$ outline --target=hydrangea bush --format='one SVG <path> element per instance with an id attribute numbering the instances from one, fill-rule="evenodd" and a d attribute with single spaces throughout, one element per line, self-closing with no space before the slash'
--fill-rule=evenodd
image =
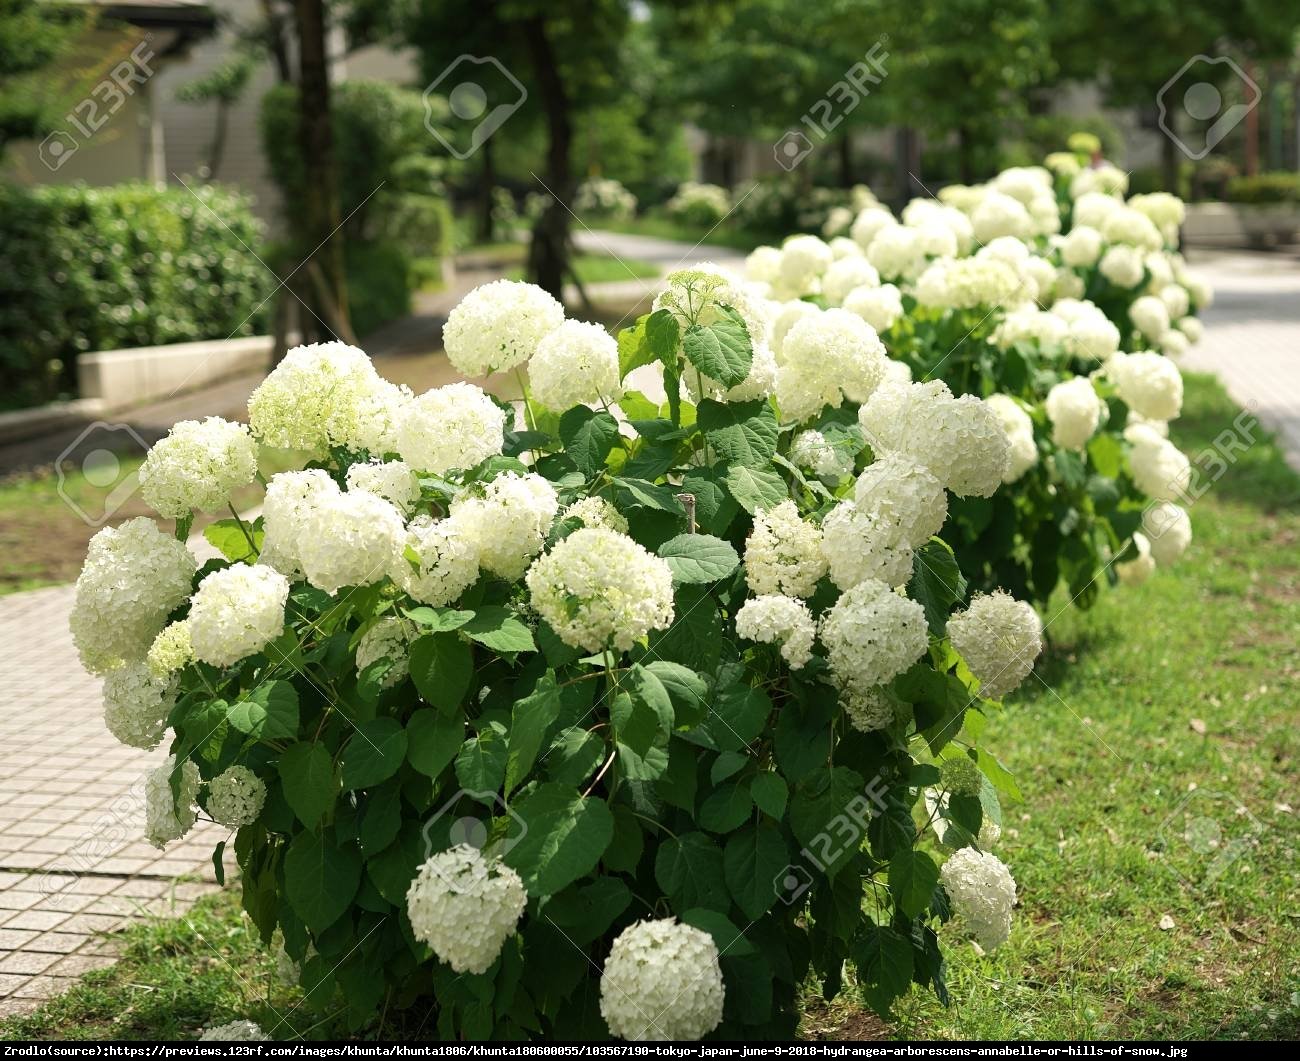
<path id="1" fill-rule="evenodd" d="M 1005 491 L 955 498 L 945 533 L 967 577 L 984 592 L 1001 588 L 1042 604 L 1062 584 L 1075 604 L 1087 608 L 1106 581 L 1141 581 L 1159 565 L 1174 563 L 1191 540 L 1190 522 L 1177 501 L 1189 485 L 1189 461 L 1168 440 L 1168 423 L 1180 414 L 1184 387 L 1174 359 L 1202 334 L 1196 313 L 1210 302 L 1210 289 L 1189 273 L 1176 247 L 1184 210 L 1180 199 L 1161 193 L 1125 198 L 1127 175 L 1110 165 L 1089 166 L 1086 156 L 1065 152 L 1048 157 L 1049 167 L 1009 168 L 984 185 L 946 187 L 935 197 L 912 200 L 897 217 L 880 203 L 869 203 L 854 217 L 848 238 L 791 237 L 780 247 L 760 247 L 747 259 L 747 295 L 766 304 L 779 368 L 804 358 L 809 329 L 818 329 L 811 346 L 834 381 L 832 333 L 848 335 L 847 315 L 861 318 L 885 340 L 897 374 L 987 400 L 1012 444 Z M 832 469 L 833 453 L 806 437 L 795 448 L 817 465 Z M 878 451 L 891 422 L 913 431 L 916 421 L 891 419 L 903 407 L 895 407 L 866 438 Z M 805 411 L 782 398 L 783 410 Z M 827 395 L 807 394 L 809 407 Z"/>
<path id="2" fill-rule="evenodd" d="M 996 946 L 1010 932 L 1015 883 L 995 853 L 1003 797 L 1017 796 L 1014 780 L 979 740 L 986 718 L 1030 671 L 1042 645 L 1038 616 L 1006 593 L 972 594 L 942 533 L 952 504 L 999 495 L 1014 449 L 993 404 L 907 379 L 861 316 L 835 309 L 793 323 L 778 367 L 766 305 L 714 268 L 674 273 L 652 312 L 615 337 L 576 321 L 538 288 L 502 281 L 471 292 L 446 323 L 447 356 L 467 375 L 527 369 L 533 385 L 517 408 L 463 382 L 415 396 L 382 380 L 362 351 L 335 342 L 293 350 L 249 399 L 250 425 L 183 423 L 148 455 L 141 477 L 148 500 L 176 522 L 173 536 L 143 517 L 97 534 L 77 586 L 72 628 L 84 665 L 104 678 L 107 723 L 123 742 L 150 749 L 170 734 L 168 759 L 147 777 L 147 837 L 159 847 L 184 835 L 200 816 L 225 825 L 238 866 L 245 911 L 313 1007 L 362 1030 L 380 1014 L 414 1008 L 427 1032 L 446 1038 L 605 1037 L 636 1039 L 791 1036 L 799 988 L 812 976 L 828 999 L 849 985 L 882 1014 L 915 983 L 947 999 L 941 938 Z M 308 467 L 272 477 L 260 517 L 220 519 L 204 532 L 221 557 L 200 564 L 185 544 L 193 513 L 228 508 L 229 493 L 255 478 L 259 446 L 292 446 L 315 455 Z"/>

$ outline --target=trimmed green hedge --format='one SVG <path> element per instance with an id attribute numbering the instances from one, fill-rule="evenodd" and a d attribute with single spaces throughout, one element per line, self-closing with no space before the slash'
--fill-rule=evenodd
<path id="1" fill-rule="evenodd" d="M 1234 177 L 1228 181 L 1226 194 L 1228 201 L 1245 204 L 1295 203 L 1300 200 L 1300 173 L 1282 171 L 1262 173 L 1256 176 L 1246 176 Z"/>
<path id="2" fill-rule="evenodd" d="M 6 381 L 0 404 L 20 407 L 76 393 L 76 356 L 82 352 L 257 334 L 267 309 L 257 307 L 275 284 L 256 257 L 263 232 L 246 196 L 214 185 L 160 190 L 144 183 L 95 188 L 82 185 L 27 188 L 0 184 L 0 376 Z"/>

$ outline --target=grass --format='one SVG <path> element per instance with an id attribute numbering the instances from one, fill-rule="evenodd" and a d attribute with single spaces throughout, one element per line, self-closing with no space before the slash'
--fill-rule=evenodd
<path id="1" fill-rule="evenodd" d="M 735 228 L 725 220 L 715 227 L 701 227 L 683 224 L 659 213 L 650 213 L 625 221 L 608 220 L 592 226 L 601 230 L 673 240 L 690 244 L 717 245 L 748 251 L 764 243 L 779 242 L 748 231 Z"/>
<path id="2" fill-rule="evenodd" d="M 1283 1039 L 1300 1037 L 1300 824 L 1300 729 L 1300 483 L 1271 442 L 1261 437 L 1191 509 L 1197 539 L 1179 564 L 1140 586 L 1104 593 L 1092 611 L 1079 613 L 1057 600 L 1047 617 L 1050 648 L 1029 683 L 989 725 L 983 742 L 1017 774 L 1026 803 L 1006 808 L 1000 853 L 1017 878 L 1021 903 L 1010 942 L 987 957 L 947 929 L 951 1008 L 914 990 L 885 1026 L 857 1005 L 848 991 L 826 1004 L 809 985 L 802 1031 L 808 1038 Z M 239 1016 L 266 1019 L 268 999 L 283 1013 L 294 997 L 277 994 L 229 895 L 199 905 L 199 935 L 177 923 L 133 928 L 124 960 L 29 1016 L 0 1023 L 0 1037 L 162 1037 Z M 1188 375 L 1184 415 L 1175 425 L 1175 440 L 1195 459 L 1232 423 L 1238 411 L 1211 378 Z M 290 1020 L 301 1031 L 319 1019 L 302 1008 Z M 1220 844 L 1188 844 L 1188 824 L 1194 835 Z"/>
<path id="3" fill-rule="evenodd" d="M 661 276 L 661 270 L 656 264 L 636 259 L 618 258 L 608 255 L 579 252 L 575 255 L 572 264 L 580 282 L 584 285 L 597 283 L 625 281 L 635 279 L 653 279 Z M 505 274 L 507 279 L 519 280 L 524 278 L 524 267 L 520 265 L 510 268 Z"/>

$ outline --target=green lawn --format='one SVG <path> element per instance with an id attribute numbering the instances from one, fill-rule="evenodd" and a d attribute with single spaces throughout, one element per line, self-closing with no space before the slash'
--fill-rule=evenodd
<path id="1" fill-rule="evenodd" d="M 574 256 L 573 266 L 581 283 L 586 284 L 657 278 L 662 274 L 660 268 L 652 263 L 635 259 L 619 258 L 603 254 L 579 253 Z M 508 279 L 519 280 L 524 278 L 524 267 L 520 265 L 510 268 L 505 274 Z"/>
<path id="2" fill-rule="evenodd" d="M 949 935 L 951 1008 L 917 992 L 897 1006 L 896 1020 L 886 1028 L 854 1005 L 850 990 L 828 1006 L 809 984 L 803 1029 L 808 1037 L 983 1038 L 1296 1038 L 1300 1033 L 1300 767 L 1300 481 L 1263 437 L 1191 509 L 1197 539 L 1180 564 L 1139 587 L 1104 593 L 1094 609 L 1080 614 L 1057 601 L 1047 617 L 1051 647 L 1028 685 L 988 727 L 983 743 L 1016 772 L 1026 803 L 1005 809 L 1004 837 L 997 850 L 1017 878 L 1021 900 L 1012 939 L 992 956 L 981 956 L 955 933 Z M 180 924 L 135 928 L 125 960 L 29 1017 L 0 1024 L 0 1036 L 159 1037 L 240 1015 L 265 1020 L 268 994 L 280 1013 L 295 1003 L 270 978 L 228 896 L 200 907 L 202 938 Z M 1185 413 L 1174 438 L 1194 458 L 1231 425 L 1238 412 L 1208 377 L 1188 376 Z M 303 1006 L 289 1020 L 301 1032 L 324 1018 Z"/>
<path id="3" fill-rule="evenodd" d="M 739 230 L 725 220 L 715 227 L 700 227 L 685 225 L 659 213 L 651 213 L 625 221 L 603 221 L 594 227 L 602 230 L 674 240 L 694 245 L 701 242 L 706 246 L 711 244 L 747 251 L 765 243 L 780 242 L 779 238 L 774 240 L 748 231 Z"/>

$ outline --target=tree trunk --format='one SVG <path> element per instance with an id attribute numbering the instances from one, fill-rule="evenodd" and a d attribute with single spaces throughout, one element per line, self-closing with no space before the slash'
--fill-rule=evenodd
<path id="1" fill-rule="evenodd" d="M 533 281 L 558 299 L 562 299 L 564 282 L 569 269 L 570 255 L 569 202 L 573 196 L 574 186 L 570 165 L 572 130 L 569 99 L 558 68 L 558 62 L 543 19 L 536 16 L 525 23 L 524 28 L 548 129 L 546 162 L 547 186 L 551 199 L 534 226 L 528 257 L 528 271 Z"/>
<path id="2" fill-rule="evenodd" d="M 213 139 L 208 152 L 207 177 L 208 181 L 215 181 L 224 155 L 224 148 L 227 136 L 229 103 L 223 99 L 218 99 L 216 113 L 214 133 Z"/>
<path id="3" fill-rule="evenodd" d="M 1162 185 L 1165 190 L 1172 194 L 1178 194 L 1179 160 L 1179 151 L 1174 139 L 1173 135 L 1166 135 L 1161 139 L 1161 161 Z M 1175 132 L 1174 120 L 1175 116 L 1174 109 L 1170 108 L 1165 120 L 1169 127 L 1170 134 Z"/>
<path id="4" fill-rule="evenodd" d="M 337 233 L 340 217 L 331 120 L 328 60 L 326 50 L 326 26 L 323 0 L 295 0 L 299 46 L 299 133 L 303 164 L 303 228 L 298 240 L 308 273 L 318 271 L 319 281 L 312 289 L 317 296 L 314 316 L 308 313 L 305 329 L 319 333 L 313 338 L 346 338 L 350 331 L 342 236 Z M 332 335 L 322 322 L 331 322 L 340 335 Z"/>
<path id="5" fill-rule="evenodd" d="M 478 190 L 478 213 L 477 236 L 480 243 L 490 243 L 495 235 L 495 224 L 493 214 L 495 182 L 495 176 L 492 143 L 490 136 L 482 144 L 480 149 L 482 164 L 480 183 Z"/>
<path id="6" fill-rule="evenodd" d="M 907 126 L 899 126 L 895 132 L 895 170 L 896 196 L 900 207 L 915 194 L 921 194 L 916 190 L 922 179 L 918 138 L 914 128 Z"/>
<path id="7" fill-rule="evenodd" d="M 1244 174 L 1251 177 L 1257 176 L 1259 172 L 1260 125 L 1259 106 L 1247 110 L 1244 121 Z M 1258 77 L 1254 63 L 1247 60 L 1245 67 L 1246 76 L 1257 84 Z"/>
<path id="8" fill-rule="evenodd" d="M 275 0 L 260 0 L 266 24 L 266 45 L 273 59 L 281 83 L 292 83 L 293 73 L 288 51 L 286 36 L 285 15 L 277 9 Z"/>

